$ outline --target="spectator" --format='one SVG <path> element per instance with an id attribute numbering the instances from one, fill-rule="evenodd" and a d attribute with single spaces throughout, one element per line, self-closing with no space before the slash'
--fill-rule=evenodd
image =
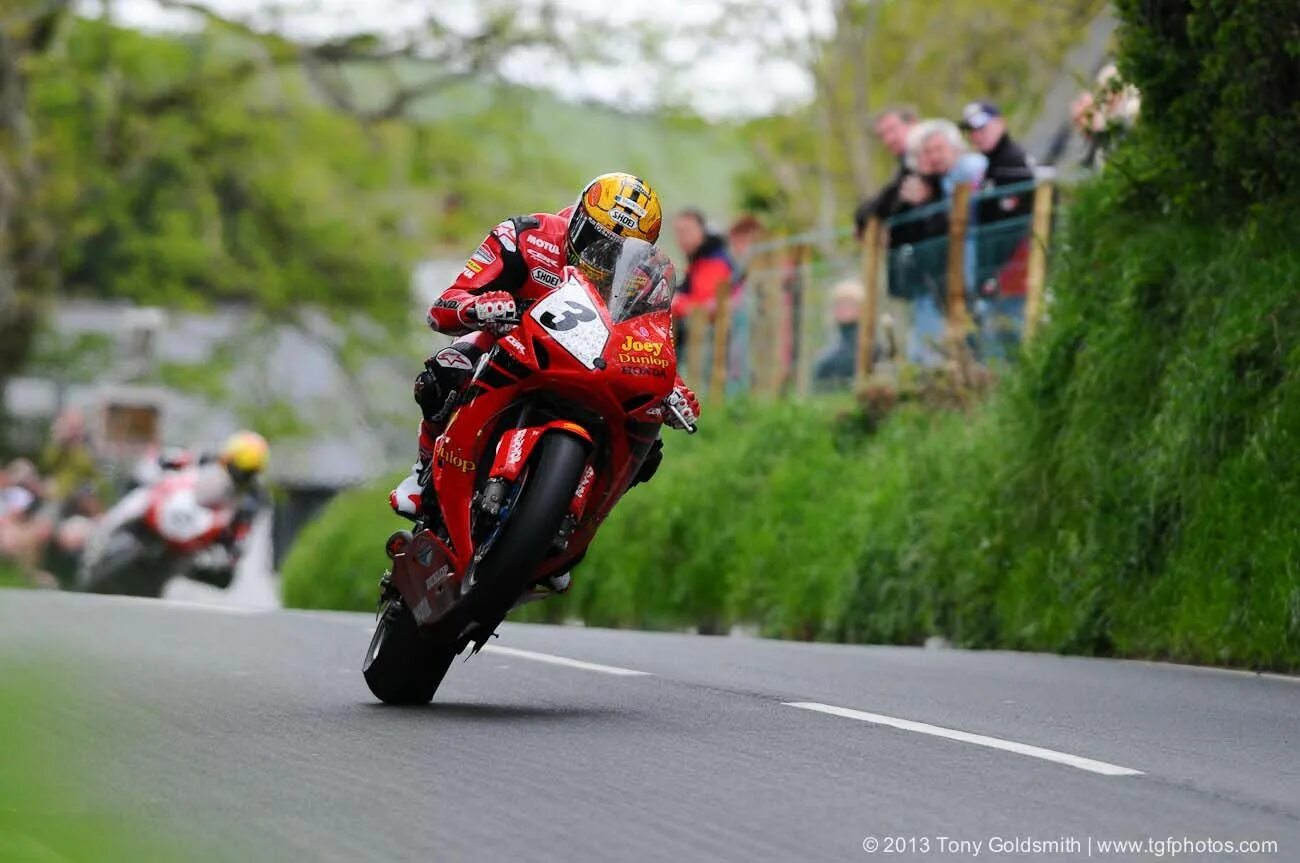
<path id="1" fill-rule="evenodd" d="M 753 264 L 752 257 L 753 246 L 765 237 L 765 229 L 759 219 L 750 213 L 740 216 L 731 226 L 728 235 L 731 253 L 736 269 L 732 277 L 730 336 L 728 344 L 728 390 L 734 389 L 743 382 L 748 364 L 747 349 L 749 345 L 749 332 L 752 313 L 747 301 L 746 286 L 749 271 Z"/>
<path id="2" fill-rule="evenodd" d="M 931 186 L 940 189 L 944 200 L 950 199 L 959 184 L 978 185 L 984 177 L 987 161 L 983 155 L 967 152 L 958 126 L 946 120 L 930 120 L 919 125 L 909 137 L 909 153 L 914 159 L 919 174 Z M 912 291 L 912 326 L 909 334 L 907 354 L 911 362 L 931 366 L 942 362 L 943 357 L 934 347 L 941 342 L 945 332 L 947 244 L 931 243 L 915 250 L 912 278 L 919 282 L 919 289 Z M 936 216 L 927 220 L 926 235 L 933 238 L 947 233 L 947 218 Z M 974 258 L 967 254 L 968 270 Z M 900 194 L 906 197 L 910 191 L 905 187 Z"/>
<path id="3" fill-rule="evenodd" d="M 863 286 L 855 280 L 846 280 L 836 284 L 831 293 L 831 315 L 836 337 L 815 361 L 814 376 L 818 389 L 831 389 L 843 386 L 851 381 L 855 372 L 860 315 L 865 293 Z"/>
<path id="4" fill-rule="evenodd" d="M 975 218 L 981 229 L 1009 219 L 1020 219 L 1019 223 L 1009 223 L 995 231 L 981 230 L 974 244 L 976 268 L 981 282 L 975 304 L 975 314 L 981 333 L 980 348 L 985 356 L 1005 356 L 1009 348 L 1018 344 L 1023 327 L 1026 287 L 1025 279 L 1028 256 L 1028 220 L 1033 208 L 1033 196 L 1028 193 L 998 195 L 994 193 L 978 202 Z M 996 106 L 986 101 L 976 101 L 964 107 L 960 125 L 976 148 L 988 158 L 988 165 L 983 188 L 988 191 L 1034 180 L 1032 161 L 1008 133 L 1006 120 Z"/>
<path id="5" fill-rule="evenodd" d="M 689 208 L 677 214 L 674 224 L 675 237 L 678 245 L 687 258 L 687 266 L 672 302 L 672 311 L 676 324 L 676 342 L 679 354 L 684 356 L 687 340 L 687 317 L 697 308 L 704 308 L 712 315 L 719 290 L 728 290 L 735 269 L 722 237 L 709 231 L 703 214 L 699 209 Z"/>
<path id="6" fill-rule="evenodd" d="M 1015 142 L 1008 133 L 1006 120 L 996 106 L 988 102 L 980 101 L 968 104 L 963 110 L 960 126 L 967 134 L 971 143 L 987 160 L 987 169 L 984 176 L 983 188 L 993 188 L 1031 181 L 1035 178 L 1032 163 L 1020 145 Z M 980 202 L 977 213 L 979 224 L 987 225 L 1003 219 L 1029 215 L 1032 209 L 1032 195 L 1020 194 L 1001 197 L 991 197 Z"/>
<path id="7" fill-rule="evenodd" d="M 1083 160 L 1084 166 L 1099 167 L 1104 161 L 1106 151 L 1113 148 L 1115 142 L 1134 126 L 1140 113 L 1140 93 L 1133 85 L 1124 83 L 1114 63 L 1102 67 L 1093 90 L 1080 93 L 1071 105 L 1071 117 L 1074 125 L 1088 143 L 1088 150 Z"/>
<path id="8" fill-rule="evenodd" d="M 968 152 L 957 126 L 948 120 L 929 120 L 918 126 L 911 140 L 915 145 L 918 170 L 938 183 L 945 199 L 950 198 L 959 184 L 979 185 L 983 180 L 988 166 L 988 159 L 983 154 Z"/>
<path id="9" fill-rule="evenodd" d="M 916 113 L 911 107 L 892 107 L 882 111 L 875 117 L 874 130 L 877 138 L 896 159 L 897 165 L 893 177 L 875 196 L 859 205 L 854 216 L 857 237 L 861 239 L 868 220 L 873 216 L 884 220 L 915 205 L 900 200 L 899 194 L 904 181 L 915 174 L 914 167 L 908 164 L 907 149 L 908 136 L 918 121 Z M 898 236 L 897 246 L 910 241 L 904 236 Z M 894 238 L 891 233 L 891 246 Z"/>
<path id="10" fill-rule="evenodd" d="M 46 487 L 33 464 L 23 458 L 10 463 L 0 475 L 0 557 L 12 561 L 33 584 L 45 587 L 56 587 L 58 582 L 40 569 L 53 526 L 52 520 L 45 511 Z"/>
<path id="11" fill-rule="evenodd" d="M 94 454 L 90 447 L 84 414 L 75 408 L 69 408 L 60 413 L 51 427 L 51 440 L 41 455 L 41 467 L 50 480 L 53 497 L 67 510 L 78 510 L 92 505 L 88 497 L 98 493 L 103 483 Z"/>

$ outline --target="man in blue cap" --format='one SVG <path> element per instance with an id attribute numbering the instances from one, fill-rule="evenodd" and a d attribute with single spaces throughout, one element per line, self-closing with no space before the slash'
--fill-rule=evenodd
<path id="1" fill-rule="evenodd" d="M 1019 144 L 1015 142 L 1007 132 L 1007 123 L 997 106 L 984 100 L 965 105 L 959 125 L 966 133 L 972 145 L 987 157 L 988 161 L 984 184 L 985 188 L 1023 183 L 1034 179 L 1032 162 Z M 989 224 L 1002 219 L 1028 215 L 1032 209 L 1032 194 L 1021 194 L 991 198 L 980 203 L 978 216 L 979 224 Z"/>

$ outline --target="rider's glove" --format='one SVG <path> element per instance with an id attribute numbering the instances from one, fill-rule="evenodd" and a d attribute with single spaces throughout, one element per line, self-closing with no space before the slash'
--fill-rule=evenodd
<path id="1" fill-rule="evenodd" d="M 687 429 L 694 425 L 700 413 L 700 404 L 694 391 L 684 384 L 680 384 L 663 400 L 664 410 L 664 423 L 675 429 Z"/>
<path id="2" fill-rule="evenodd" d="M 517 319 L 517 309 L 513 296 L 505 291 L 491 291 L 475 296 L 465 311 L 465 315 L 480 329 L 497 334 L 514 325 Z"/>

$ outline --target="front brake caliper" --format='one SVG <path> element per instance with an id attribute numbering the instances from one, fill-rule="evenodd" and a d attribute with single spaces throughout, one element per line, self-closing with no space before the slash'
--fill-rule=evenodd
<path id="1" fill-rule="evenodd" d="M 484 512 L 494 517 L 499 516 L 507 498 L 508 490 L 508 483 L 502 478 L 493 478 L 487 482 L 479 496 L 479 508 Z"/>

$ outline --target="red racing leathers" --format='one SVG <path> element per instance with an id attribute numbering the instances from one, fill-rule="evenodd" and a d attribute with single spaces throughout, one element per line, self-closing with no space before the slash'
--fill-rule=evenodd
<path id="1" fill-rule="evenodd" d="M 500 291 L 508 293 L 517 301 L 531 302 L 541 298 L 561 284 L 561 271 L 566 264 L 564 248 L 570 207 L 557 214 L 541 213 L 509 219 L 496 226 L 469 259 L 458 277 L 429 309 L 427 321 L 434 330 L 451 335 L 462 335 L 475 330 L 472 308 L 483 295 Z M 472 357 L 477 358 L 495 343 L 496 337 L 489 332 L 479 331 L 457 343 L 458 348 L 472 347 Z M 679 373 L 675 382 L 675 387 L 685 387 Z"/>
<path id="2" fill-rule="evenodd" d="M 519 301 L 537 300 L 559 286 L 562 270 L 566 263 L 564 256 L 565 235 L 569 212 L 567 208 L 559 214 L 537 214 L 505 220 L 492 230 L 469 259 L 457 279 L 435 302 L 428 312 L 428 324 L 436 331 L 459 336 L 476 328 L 470 312 L 478 297 L 488 292 L 505 291 Z M 489 346 L 494 339 L 476 340 L 482 347 Z"/>

